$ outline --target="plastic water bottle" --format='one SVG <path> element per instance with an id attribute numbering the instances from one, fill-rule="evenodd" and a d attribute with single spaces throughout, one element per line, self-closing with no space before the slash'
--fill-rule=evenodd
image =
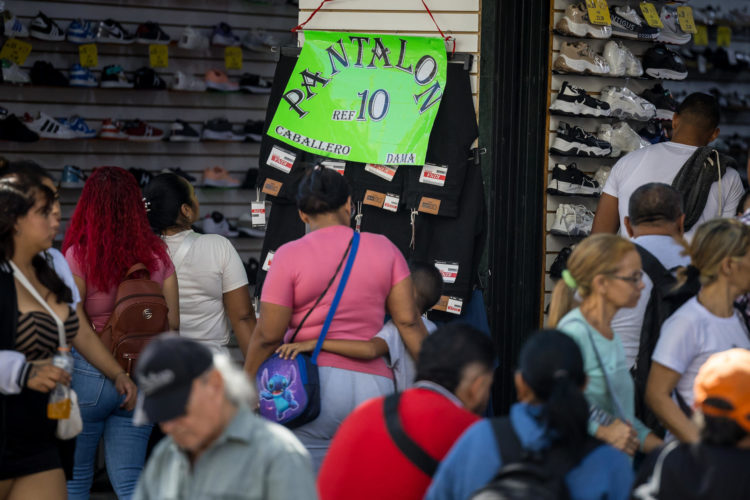
<path id="1" fill-rule="evenodd" d="M 71 409 L 70 388 L 66 385 L 57 383 L 50 395 L 47 411 L 48 419 L 65 419 L 69 418 Z M 57 354 L 53 357 L 52 364 L 72 374 L 74 364 L 74 360 L 70 352 L 70 348 L 59 347 Z"/>

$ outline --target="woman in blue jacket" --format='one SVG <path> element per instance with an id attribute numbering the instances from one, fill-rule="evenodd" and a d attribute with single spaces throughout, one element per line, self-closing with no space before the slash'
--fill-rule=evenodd
<path id="1" fill-rule="evenodd" d="M 513 429 L 523 449 L 534 452 L 545 450 L 553 444 L 570 451 L 572 460 L 576 463 L 564 477 L 571 500 L 627 499 L 633 479 L 631 464 L 628 456 L 605 443 L 590 445 L 591 438 L 587 435 L 588 405 L 582 393 L 586 380 L 581 353 L 574 340 L 557 330 L 546 330 L 533 335 L 526 343 L 521 352 L 515 381 L 519 402 L 512 406 L 509 417 Z M 495 438 L 492 420 L 485 419 L 471 426 L 456 443 L 440 465 L 425 500 L 467 499 L 493 479 L 503 466 L 500 449 L 504 445 Z"/>

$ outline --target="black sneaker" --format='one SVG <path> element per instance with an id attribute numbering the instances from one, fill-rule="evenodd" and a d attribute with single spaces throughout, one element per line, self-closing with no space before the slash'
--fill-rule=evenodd
<path id="1" fill-rule="evenodd" d="M 26 127 L 26 125 L 13 114 L 9 114 L 0 119 L 0 140 L 19 142 L 35 142 L 39 140 L 39 135 Z"/>
<path id="2" fill-rule="evenodd" d="M 599 139 L 595 135 L 585 131 L 579 127 L 575 126 L 571 126 L 564 122 L 560 122 L 558 126 L 556 136 L 550 149 L 550 153 L 569 156 L 592 157 L 605 157 L 611 155 L 612 149 L 610 143 Z"/>
<path id="3" fill-rule="evenodd" d="M 567 261 L 573 250 L 573 247 L 567 246 L 562 248 L 556 257 L 552 264 L 550 268 L 550 276 L 554 281 L 558 280 L 562 277 L 562 273 L 567 267 Z"/>
<path id="4" fill-rule="evenodd" d="M 593 197 L 599 197 L 601 192 L 598 182 L 578 169 L 574 162 L 569 165 L 561 164 L 556 164 L 553 169 L 550 182 L 547 189 L 547 193 L 555 195 Z"/>
<path id="5" fill-rule="evenodd" d="M 660 30 L 649 26 L 641 16 L 631 6 L 612 6 L 610 10 L 611 23 L 613 36 L 632 39 L 652 41 L 657 39 L 660 34 Z"/>
<path id="6" fill-rule="evenodd" d="M 254 142 L 261 142 L 263 133 L 264 121 L 260 120 L 249 120 L 245 122 L 243 128 L 243 132 L 247 141 Z"/>
<path id="7" fill-rule="evenodd" d="M 677 107 L 677 103 L 669 90 L 663 88 L 660 83 L 653 87 L 642 92 L 640 96 L 655 105 L 657 110 L 656 119 L 663 120 L 672 120 L 673 115 L 676 111 Z"/>
<path id="8" fill-rule="evenodd" d="M 241 91 L 255 94 L 269 94 L 271 91 L 272 83 L 269 81 L 257 75 L 246 73 L 241 76 L 239 83 L 240 89 Z"/>
<path id="9" fill-rule="evenodd" d="M 161 29 L 158 23 L 150 22 L 151 21 L 139 25 L 136 31 L 135 37 L 135 42 L 142 44 L 160 44 L 167 45 L 170 41 L 170 36 Z"/>
<path id="10" fill-rule="evenodd" d="M 133 82 L 129 80 L 121 66 L 117 65 L 110 65 L 103 68 L 100 80 L 100 87 L 105 88 L 133 88 Z"/>
<path id="11" fill-rule="evenodd" d="M 571 85 L 564 80 L 555 100 L 550 107 L 552 114 L 575 116 L 582 116 L 603 117 L 610 116 L 610 105 L 607 103 L 589 96 L 586 91 L 577 87 Z"/>
<path id="12" fill-rule="evenodd" d="M 134 85 L 135 89 L 142 89 L 161 90 L 166 89 L 166 84 L 153 69 L 146 67 L 142 67 L 135 72 Z"/>
<path id="13" fill-rule="evenodd" d="M 51 63 L 41 60 L 37 60 L 34 64 L 30 72 L 30 77 L 34 85 L 59 86 L 68 86 L 69 82 L 62 72 L 54 68 Z"/>
<path id="14" fill-rule="evenodd" d="M 55 22 L 40 11 L 30 24 L 29 31 L 30 36 L 41 40 L 52 41 L 63 41 L 65 38 L 65 31 L 58 26 Z"/>
<path id="15" fill-rule="evenodd" d="M 97 42 L 102 43 L 131 44 L 135 41 L 133 35 L 126 31 L 118 22 L 111 19 L 107 19 L 100 22 L 97 37 Z"/>
<path id="16" fill-rule="evenodd" d="M 244 141 L 245 137 L 244 135 L 237 134 L 234 132 L 232 124 L 226 118 L 218 118 L 207 121 L 205 124 L 202 131 L 202 138 L 205 140 L 225 141 L 238 142 Z"/>
<path id="17" fill-rule="evenodd" d="M 128 170 L 135 178 L 141 188 L 145 187 L 152 180 L 153 174 L 146 170 L 138 168 L 132 167 Z"/>
<path id="18" fill-rule="evenodd" d="M 200 133 L 186 122 L 178 119 L 171 125 L 171 133 L 168 140 L 172 142 L 196 142 L 200 141 Z"/>
<path id="19" fill-rule="evenodd" d="M 645 124 L 638 132 L 641 137 L 653 144 L 670 141 L 660 121 L 652 120 Z"/>
<path id="20" fill-rule="evenodd" d="M 163 169 L 160 173 L 173 173 L 185 179 L 192 184 L 192 183 L 196 182 L 196 178 L 183 170 L 179 167 L 173 167 L 175 168 Z"/>
<path id="21" fill-rule="evenodd" d="M 656 46 L 649 48 L 645 53 L 643 57 L 643 65 L 645 73 L 652 78 L 660 79 L 683 80 L 688 76 L 687 68 L 683 59 L 675 52 L 669 49 L 664 44 L 660 44 Z"/>

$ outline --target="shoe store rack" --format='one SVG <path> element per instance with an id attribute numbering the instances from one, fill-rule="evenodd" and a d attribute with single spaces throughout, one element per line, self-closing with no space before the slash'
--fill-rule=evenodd
<path id="1" fill-rule="evenodd" d="M 166 0 L 20 1 L 5 0 L 5 7 L 27 28 L 41 11 L 64 31 L 75 19 L 92 20 L 95 32 L 100 21 L 112 18 L 132 34 L 138 26 L 149 21 L 156 23 L 172 39 L 167 44 L 168 66 L 152 68 L 168 87 L 160 90 L 91 87 L 86 88 L 0 83 L 0 106 L 21 120 L 26 112 L 35 117 L 40 112 L 55 118 L 78 116 L 92 129 L 99 131 L 106 120 L 122 121 L 141 120 L 165 133 L 161 140 L 108 140 L 99 137 L 63 140 L 44 139 L 34 142 L 0 141 L 0 155 L 12 160 L 29 159 L 37 162 L 60 178 L 66 165 L 77 166 L 86 174 L 97 166 L 108 165 L 139 169 L 155 175 L 164 169 L 178 168 L 194 178 L 202 215 L 221 212 L 231 224 L 250 209 L 250 201 L 255 199 L 255 189 L 225 189 L 202 187 L 205 169 L 222 166 L 239 187 L 248 175 L 253 186 L 258 163 L 259 144 L 249 139 L 242 142 L 205 141 L 177 142 L 165 140 L 176 120 L 181 120 L 200 133 L 205 123 L 218 118 L 225 118 L 234 130 L 241 131 L 248 120 L 263 122 L 269 97 L 262 93 L 220 92 L 205 91 L 197 92 L 173 90 L 172 85 L 178 71 L 202 82 L 206 73 L 213 69 L 225 71 L 231 81 L 237 82 L 242 74 L 249 73 L 271 82 L 278 56 L 278 47 L 265 46 L 251 50 L 241 46 L 241 69 L 228 69 L 224 46 L 212 45 L 194 49 L 178 47 L 178 41 L 188 25 L 210 39 L 219 23 L 229 24 L 238 44 L 247 34 L 260 30 L 269 39 L 285 45 L 296 43 L 289 31 L 297 22 L 297 6 L 284 0 L 249 1 L 235 0 Z M 97 46 L 98 64 L 90 69 L 98 82 L 106 65 L 120 65 L 131 80 L 136 69 L 150 66 L 149 45 L 141 43 L 123 44 L 93 42 Z M 32 50 L 19 69 L 28 73 L 37 61 L 46 61 L 68 77 L 71 66 L 80 62 L 79 46 L 69 41 L 46 41 L 30 37 L 20 39 L 32 45 Z M 260 238 L 230 238 L 244 260 L 258 256 L 262 243 Z M 80 194 L 80 188 L 64 188 L 61 193 L 64 230 Z M 0 45 L 7 39 L 0 36 Z"/>

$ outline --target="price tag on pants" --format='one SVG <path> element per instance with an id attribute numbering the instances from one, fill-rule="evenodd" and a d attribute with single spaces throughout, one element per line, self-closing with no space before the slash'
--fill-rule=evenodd
<path id="1" fill-rule="evenodd" d="M 269 270 L 271 265 L 272 265 L 273 255 L 274 257 L 275 252 L 269 250 L 263 263 L 262 268 L 263 271 L 267 271 Z"/>
<path id="2" fill-rule="evenodd" d="M 252 226 L 264 226 L 266 223 L 266 207 L 265 202 L 252 202 L 251 206 Z"/>

